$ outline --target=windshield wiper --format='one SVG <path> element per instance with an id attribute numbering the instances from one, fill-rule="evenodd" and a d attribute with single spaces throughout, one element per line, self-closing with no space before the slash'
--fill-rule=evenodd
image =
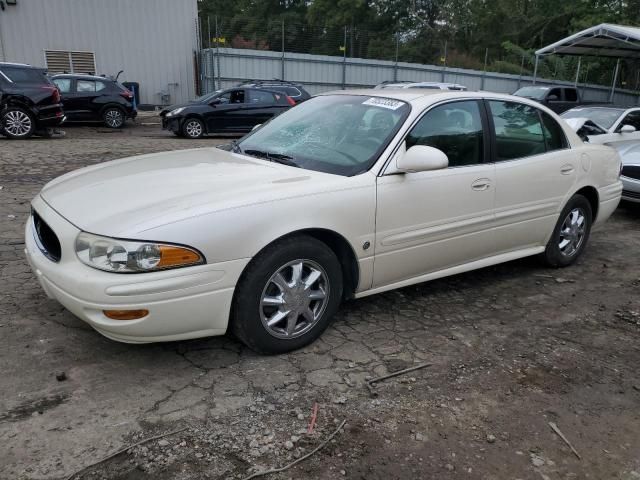
<path id="1" fill-rule="evenodd" d="M 231 143 L 231 151 L 235 153 L 243 153 L 243 152 L 239 145 L 237 140 L 233 140 Z"/>
<path id="2" fill-rule="evenodd" d="M 294 158 L 285 154 L 281 154 L 272 152 L 263 151 L 259 150 L 250 149 L 244 151 L 245 154 L 257 157 L 266 159 L 273 162 L 282 164 L 294 167 L 300 168 L 298 164 L 294 160 Z"/>

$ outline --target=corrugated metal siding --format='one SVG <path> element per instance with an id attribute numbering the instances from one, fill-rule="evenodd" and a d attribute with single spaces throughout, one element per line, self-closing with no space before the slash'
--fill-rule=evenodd
<path id="1" fill-rule="evenodd" d="M 160 104 L 160 92 L 169 91 L 172 103 L 187 101 L 195 96 L 193 54 L 197 50 L 196 39 L 197 0 L 20 0 L 16 6 L 6 6 L 5 10 L 0 12 L 0 32 L 5 61 L 21 62 L 46 67 L 44 50 L 95 52 L 96 73 L 116 76 L 119 70 L 125 70 L 119 80 L 139 82 L 143 103 Z"/>
<path id="2" fill-rule="evenodd" d="M 502 93 L 512 93 L 521 87 L 532 83 L 532 77 L 512 75 L 453 68 L 443 68 L 439 66 L 405 63 L 399 62 L 397 68 L 394 62 L 331 56 L 285 53 L 285 80 L 302 82 L 311 94 L 343 88 L 343 71 L 345 72 L 345 88 L 373 86 L 387 80 L 427 81 L 460 83 L 472 90 L 484 90 Z M 280 52 L 224 48 L 220 48 L 218 60 L 215 49 L 206 49 L 202 51 L 202 63 L 211 66 L 202 77 L 203 93 L 212 91 L 216 88 L 228 88 L 245 79 L 270 79 L 282 77 L 282 56 Z M 610 88 L 596 85 L 579 86 L 585 100 L 607 102 L 609 98 Z M 640 104 L 640 97 L 634 92 L 617 90 L 613 102 L 623 105 L 631 105 Z M 573 85 L 566 82 L 538 79 L 537 85 Z M 216 70 L 219 59 L 220 71 Z"/>

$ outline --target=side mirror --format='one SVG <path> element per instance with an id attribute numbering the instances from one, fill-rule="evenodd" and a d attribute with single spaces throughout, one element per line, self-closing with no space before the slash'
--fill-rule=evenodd
<path id="1" fill-rule="evenodd" d="M 631 125 L 626 124 L 622 126 L 620 130 L 620 133 L 632 133 L 636 131 L 636 128 Z"/>
<path id="2" fill-rule="evenodd" d="M 559 99 L 560 98 L 556 95 L 549 95 L 547 98 L 548 101 L 558 101 Z"/>
<path id="3" fill-rule="evenodd" d="M 221 99 L 217 98 L 213 99 L 209 104 L 209 105 L 213 106 L 221 103 Z"/>
<path id="4" fill-rule="evenodd" d="M 251 130 L 252 131 L 253 131 L 259 128 L 262 124 L 258 124 L 254 126 Z"/>
<path id="5" fill-rule="evenodd" d="M 450 163 L 446 154 L 440 150 L 432 147 L 420 145 L 414 145 L 407 150 L 395 163 L 399 172 L 411 173 L 435 170 L 447 168 Z"/>

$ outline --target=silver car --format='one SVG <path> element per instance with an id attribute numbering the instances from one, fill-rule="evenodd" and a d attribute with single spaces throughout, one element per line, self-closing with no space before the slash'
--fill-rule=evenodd
<path id="1" fill-rule="evenodd" d="M 579 107 L 566 111 L 561 115 L 582 138 L 590 143 L 607 145 L 616 149 L 620 155 L 622 163 L 621 179 L 623 183 L 622 199 L 632 202 L 640 203 L 640 106 L 628 108 L 622 107 L 608 107 Z"/>
<path id="2" fill-rule="evenodd" d="M 468 90 L 466 86 L 459 84 L 443 82 L 419 82 L 400 81 L 396 82 L 384 82 L 376 86 L 375 89 L 419 89 L 442 90 L 464 91 Z"/>

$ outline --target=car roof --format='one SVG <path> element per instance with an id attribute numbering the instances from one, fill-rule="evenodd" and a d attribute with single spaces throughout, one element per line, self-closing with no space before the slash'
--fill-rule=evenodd
<path id="1" fill-rule="evenodd" d="M 94 75 L 84 74 L 56 74 L 51 76 L 54 78 L 68 78 L 83 79 L 90 80 L 111 81 L 115 81 L 111 79 L 106 77 Z"/>
<path id="2" fill-rule="evenodd" d="M 337 90 L 320 94 L 317 96 L 332 95 L 353 95 L 386 98 L 401 100 L 420 107 L 446 100 L 481 99 L 501 100 L 521 103 L 529 105 L 542 110 L 552 112 L 547 108 L 533 100 L 527 98 L 504 94 L 482 91 L 429 90 L 413 89 L 372 89 Z"/>
<path id="3" fill-rule="evenodd" d="M 0 67 L 23 67 L 40 70 L 45 70 L 44 68 L 40 67 L 33 66 L 28 64 L 21 63 L 7 62 L 0 62 Z"/>

